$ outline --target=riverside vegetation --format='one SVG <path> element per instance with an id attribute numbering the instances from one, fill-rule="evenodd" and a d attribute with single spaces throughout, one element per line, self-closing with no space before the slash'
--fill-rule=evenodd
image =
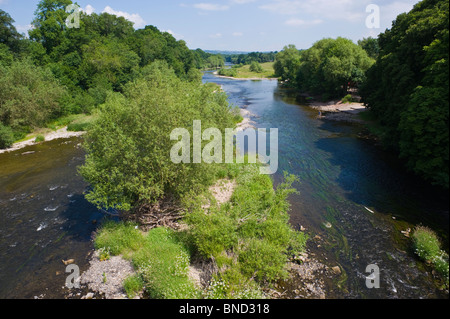
<path id="1" fill-rule="evenodd" d="M 370 114 L 364 115 L 372 120 L 371 130 L 382 142 L 386 149 L 398 155 L 408 169 L 432 184 L 448 189 L 449 183 L 449 88 L 449 3 L 444 0 L 424 0 L 417 3 L 410 12 L 399 15 L 393 23 L 392 28 L 383 33 L 376 39 L 370 38 L 364 39 L 355 44 L 350 40 L 342 38 L 320 40 L 307 50 L 298 50 L 292 45 L 287 46 L 276 55 L 275 74 L 286 85 L 320 97 L 325 100 L 344 97 L 351 90 L 358 90 Z"/>
<path id="2" fill-rule="evenodd" d="M 201 82 L 201 69 L 221 67 L 224 62 L 223 56 L 206 53 L 200 49 L 190 51 L 184 41 L 178 41 L 169 33 L 159 31 L 155 26 L 147 26 L 143 29 L 135 30 L 132 23 L 124 18 L 106 13 L 88 15 L 81 11 L 80 28 L 67 28 L 65 21 L 69 14 L 64 9 L 73 2 L 69 0 L 43 0 L 38 3 L 28 39 L 16 31 L 13 18 L 6 12 L 0 9 L 0 149 L 11 147 L 13 143 L 24 139 L 26 135 L 46 128 L 55 130 L 54 122 L 64 122 L 65 126 L 69 125 L 73 115 L 93 115 L 98 106 L 104 103 L 108 95 L 115 92 L 121 92 L 127 83 L 145 74 L 145 67 L 151 63 L 160 60 L 165 61 L 179 77 L 187 81 Z M 77 122 L 68 129 L 72 130 L 84 130 L 89 124 Z"/>
<path id="3" fill-rule="evenodd" d="M 228 105 L 227 96 L 210 86 L 181 80 L 166 64 L 158 62 L 151 64 L 147 76 L 128 84 L 122 94 L 111 95 L 98 112 L 98 117 L 89 130 L 85 139 L 87 154 L 85 165 L 80 168 L 80 172 L 93 188 L 86 196 L 88 200 L 102 208 L 133 211 L 143 205 L 159 203 L 169 197 L 174 198 L 183 211 L 181 223 L 186 225 L 186 230 L 178 232 L 167 228 L 156 228 L 143 235 L 132 223 L 107 223 L 96 237 L 96 248 L 108 251 L 113 255 L 119 254 L 132 261 L 139 275 L 126 281 L 125 286 L 130 296 L 142 287 L 150 298 L 238 298 L 263 297 L 262 289 L 277 280 L 286 277 L 289 258 L 297 255 L 303 251 L 307 236 L 293 230 L 289 224 L 287 196 L 294 191 L 291 186 L 296 178 L 286 175 L 286 181 L 274 190 L 271 178 L 265 175 L 259 175 L 259 166 L 254 164 L 173 164 L 167 151 L 173 143 L 170 139 L 170 132 L 177 127 L 190 128 L 193 120 L 201 117 L 203 126 L 222 129 L 233 127 L 242 119 L 239 113 Z M 206 212 L 203 206 L 209 189 L 217 180 L 222 178 L 235 179 L 238 185 L 230 202 L 218 207 L 212 204 Z M 211 280 L 202 291 L 188 279 L 187 270 L 193 257 L 212 263 Z"/>

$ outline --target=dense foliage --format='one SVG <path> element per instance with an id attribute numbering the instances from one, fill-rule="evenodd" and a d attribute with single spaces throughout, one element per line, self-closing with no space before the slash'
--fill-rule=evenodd
<path id="1" fill-rule="evenodd" d="M 159 31 L 155 26 L 147 26 L 143 29 L 135 30 L 132 23 L 124 18 L 106 13 L 88 15 L 81 11 L 79 28 L 68 28 L 66 24 L 67 13 L 65 8 L 73 2 L 70 0 L 41 0 L 37 6 L 28 39 L 18 33 L 9 14 L 0 9 L 0 72 L 1 76 L 0 109 L 0 122 L 13 130 L 17 138 L 37 127 L 41 127 L 58 116 L 91 112 L 105 101 L 109 93 L 116 92 L 123 92 L 125 85 L 146 73 L 145 67 L 156 61 L 165 61 L 178 77 L 184 80 L 201 82 L 201 68 L 220 67 L 224 64 L 223 56 L 206 53 L 201 50 L 191 51 L 184 41 L 178 41 L 169 33 Z"/>
<path id="2" fill-rule="evenodd" d="M 234 64 L 249 65 L 253 62 L 264 63 L 269 62 L 273 62 L 277 53 L 278 52 L 250 52 L 252 53 L 244 54 L 224 54 L 225 62 L 229 62 Z"/>
<path id="3" fill-rule="evenodd" d="M 398 16 L 391 29 L 380 35 L 379 39 L 380 53 L 376 63 L 367 73 L 368 80 L 361 91 L 364 100 L 378 120 L 383 129 L 383 140 L 386 146 L 400 153 L 401 157 L 405 159 L 409 168 L 413 171 L 434 183 L 448 188 L 449 180 L 449 27 L 449 3 L 443 0 L 424 0 L 416 5 L 412 11 Z"/>
<path id="4" fill-rule="evenodd" d="M 338 37 L 337 39 L 324 39 L 317 42 L 309 49 L 304 51 L 299 51 L 292 45 L 285 47 L 284 50 L 277 54 L 276 61 L 274 67 L 276 76 L 289 85 L 312 94 L 325 96 L 323 98 L 338 97 L 342 97 L 346 95 L 350 86 L 356 87 L 364 81 L 365 73 L 374 62 L 363 48 L 355 44 L 350 40 Z"/>
<path id="5" fill-rule="evenodd" d="M 102 208 L 115 208 L 127 210 L 142 202 L 154 202 L 169 194 L 180 197 L 193 189 L 204 187 L 213 176 L 215 166 L 204 163 L 193 165 L 181 165 L 171 162 L 170 151 L 175 142 L 170 140 L 171 132 L 177 128 L 186 128 L 193 137 L 193 121 L 201 119 L 203 128 L 215 127 L 224 132 L 226 128 L 234 127 L 234 115 L 228 105 L 226 95 L 215 93 L 216 89 L 179 79 L 165 62 L 154 62 L 147 71 L 147 75 L 128 84 L 123 94 L 111 94 L 105 104 L 99 108 L 98 117 L 86 136 L 86 146 L 88 153 L 85 165 L 81 169 L 82 176 L 89 182 L 93 189 L 87 196 L 88 200 Z M 193 138 L 189 144 L 192 150 Z"/>

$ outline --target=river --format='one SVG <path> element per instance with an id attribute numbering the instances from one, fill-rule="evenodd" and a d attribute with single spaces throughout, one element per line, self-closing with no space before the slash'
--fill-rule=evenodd
<path id="1" fill-rule="evenodd" d="M 301 194 L 290 197 L 292 205 L 291 221 L 294 226 L 303 225 L 311 237 L 308 247 L 321 262 L 331 267 L 339 265 L 343 272 L 328 288 L 327 298 L 448 298 L 448 295 L 438 289 L 428 269 L 415 259 L 408 246 L 409 240 L 400 232 L 421 223 L 434 229 L 441 237 L 448 252 L 448 195 L 430 187 L 404 172 L 400 163 L 369 141 L 358 138 L 360 127 L 316 120 L 317 112 L 297 103 L 290 92 L 279 88 L 276 81 L 240 81 L 216 77 L 210 72 L 205 72 L 204 82 L 216 82 L 229 94 L 230 102 L 250 111 L 256 127 L 279 129 L 279 171 L 274 177 L 276 182 L 281 181 L 283 170 L 298 175 L 301 182 L 296 186 Z M 48 142 L 0 155 L 0 298 L 63 298 L 68 294 L 64 287 L 66 276 L 63 260 L 74 259 L 81 271 L 87 270 L 89 255 L 93 248 L 91 238 L 104 214 L 88 203 L 83 196 L 88 187 L 77 172 L 77 167 L 83 164 L 84 152 L 80 145 L 82 137 Z M 365 284 L 365 269 L 368 264 L 377 264 L 380 269 L 381 289 L 368 289 Z"/>
<path id="2" fill-rule="evenodd" d="M 275 177 L 276 183 L 282 179 L 284 170 L 301 178 L 297 187 L 299 194 L 291 197 L 291 223 L 296 227 L 300 225 L 306 228 L 311 238 L 309 247 L 323 263 L 330 267 L 340 266 L 342 274 L 328 289 L 327 298 L 448 298 L 448 294 L 438 289 L 429 271 L 411 253 L 408 239 L 401 232 L 420 224 L 429 226 L 441 236 L 445 248 L 448 252 L 449 214 L 448 195 L 441 190 L 428 186 L 418 179 L 406 173 L 399 162 L 391 154 L 384 152 L 372 142 L 358 137 L 363 128 L 359 126 L 317 120 L 318 112 L 296 102 L 295 94 L 279 87 L 277 81 L 255 81 L 220 78 L 209 72 L 204 75 L 204 81 L 220 84 L 232 103 L 249 111 L 255 128 L 279 128 L 279 169 Z M 367 289 L 365 267 L 375 263 L 380 269 L 381 289 Z"/>

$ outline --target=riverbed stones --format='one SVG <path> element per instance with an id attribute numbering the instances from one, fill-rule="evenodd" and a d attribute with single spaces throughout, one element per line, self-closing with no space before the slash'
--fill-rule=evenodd
<path id="1" fill-rule="evenodd" d="M 339 266 L 334 266 L 333 268 L 332 266 L 332 270 L 336 275 L 340 275 L 341 274 L 341 270 Z"/>
<path id="2" fill-rule="evenodd" d="M 95 252 L 90 262 L 90 267 L 81 277 L 81 284 L 86 286 L 91 291 L 105 296 L 106 299 L 125 299 L 126 295 L 123 288 L 123 283 L 125 279 L 135 274 L 135 272 L 130 262 L 119 256 L 115 256 L 106 261 L 100 261 L 98 252 Z"/>

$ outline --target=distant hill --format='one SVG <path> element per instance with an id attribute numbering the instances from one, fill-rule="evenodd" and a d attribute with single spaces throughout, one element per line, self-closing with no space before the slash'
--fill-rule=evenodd
<path id="1" fill-rule="evenodd" d="M 212 54 L 232 55 L 237 54 L 248 54 L 252 52 L 247 51 L 230 51 L 212 50 L 203 50 L 206 52 Z"/>

